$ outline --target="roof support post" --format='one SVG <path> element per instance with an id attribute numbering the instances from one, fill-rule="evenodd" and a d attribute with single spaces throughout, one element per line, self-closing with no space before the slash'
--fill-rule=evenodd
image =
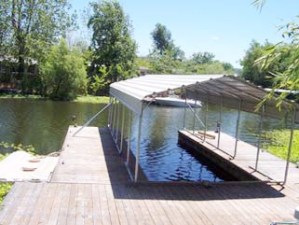
<path id="1" fill-rule="evenodd" d="M 234 151 L 233 158 L 235 158 L 237 154 L 238 141 L 239 137 L 239 127 L 240 121 L 241 111 L 242 101 L 240 98 L 239 105 L 237 120 L 236 126 L 235 137 L 235 146 Z"/>
<path id="2" fill-rule="evenodd" d="M 183 124 L 183 130 L 185 130 L 186 126 L 186 116 L 188 104 L 187 106 L 187 99 L 185 94 L 185 105 L 184 109 Z"/>
<path id="3" fill-rule="evenodd" d="M 122 105 L 122 117 L 121 132 L 121 138 L 120 149 L 120 153 L 122 153 L 123 149 L 123 145 L 124 131 L 124 127 L 125 113 L 125 107 L 126 106 Z"/>
<path id="4" fill-rule="evenodd" d="M 257 153 L 255 166 L 255 170 L 257 170 L 258 166 L 259 157 L 260 153 L 261 141 L 261 135 L 263 127 L 263 123 L 264 111 L 264 104 L 262 107 L 262 110 L 260 114 L 259 128 L 258 135 L 258 140 Z"/>
<path id="5" fill-rule="evenodd" d="M 111 117 L 112 120 L 111 133 L 114 140 L 115 125 L 115 120 L 116 106 L 116 100 L 114 97 L 113 104 L 112 117 L 111 115 L 112 119 Z"/>
<path id="6" fill-rule="evenodd" d="M 119 116 L 120 118 L 120 114 L 121 108 L 120 110 L 121 106 L 121 102 L 119 100 L 117 107 L 117 115 L 116 130 L 116 146 L 118 146 L 119 134 L 120 129 L 119 128 L 119 121 L 120 123 L 119 119 L 120 120 Z"/>
<path id="7" fill-rule="evenodd" d="M 284 179 L 283 184 L 286 184 L 287 180 L 288 173 L 291 153 L 293 141 L 294 132 L 294 128 L 296 115 L 296 109 L 297 108 L 293 107 L 293 114 L 291 127 L 290 132 L 290 138 L 289 140 L 288 151 L 286 165 Z"/>
<path id="8" fill-rule="evenodd" d="M 126 162 L 128 166 L 129 164 L 130 155 L 131 141 L 131 129 L 132 123 L 131 125 L 132 119 L 132 112 L 129 111 L 129 115 L 128 120 L 129 118 L 128 122 L 129 120 L 128 130 L 127 145 L 127 151 Z"/>
<path id="9" fill-rule="evenodd" d="M 129 111 L 128 121 L 129 121 L 128 129 L 127 144 L 126 160 L 125 164 L 129 175 L 132 182 L 134 180 L 133 176 L 131 172 L 129 162 L 130 164 L 130 156 L 131 140 L 131 134 L 132 118 L 132 113 L 133 112 Z"/>
<path id="10" fill-rule="evenodd" d="M 217 142 L 217 149 L 219 149 L 220 145 L 221 130 L 222 116 L 222 115 L 223 99 L 221 95 L 221 100 L 219 114 L 219 121 L 217 123 L 218 139 Z"/>
<path id="11" fill-rule="evenodd" d="M 109 128 L 111 133 L 112 133 L 113 119 L 114 105 L 114 99 L 115 98 L 111 97 L 111 106 L 109 110 Z"/>
<path id="12" fill-rule="evenodd" d="M 207 126 L 208 110 L 208 106 L 209 108 L 208 104 L 209 104 L 208 98 L 207 98 L 205 110 L 205 123 L 204 121 L 205 125 L 204 129 L 205 127 L 204 132 L 204 137 L 203 141 L 205 141 L 206 140 Z"/>
<path id="13" fill-rule="evenodd" d="M 116 125 L 117 111 L 117 99 L 115 99 L 114 103 L 113 118 L 113 137 L 115 141 L 116 133 Z"/>
<path id="14" fill-rule="evenodd" d="M 137 143 L 136 158 L 135 169 L 135 173 L 134 182 L 137 183 L 138 179 L 139 164 L 140 150 L 141 134 L 142 123 L 143 115 L 144 106 L 142 104 L 142 109 L 140 115 L 139 114 L 139 119 L 138 124 L 139 122 L 138 129 L 138 134 Z"/>
<path id="15" fill-rule="evenodd" d="M 193 120 L 193 129 L 192 127 L 193 131 L 193 136 L 195 133 L 195 123 L 196 113 L 196 109 L 194 106 Z M 195 102 L 195 106 L 197 103 L 197 99 Z"/>
<path id="16" fill-rule="evenodd" d="M 187 102 L 187 92 L 185 87 L 183 86 L 182 88 L 184 93 L 185 101 L 184 115 L 183 118 L 183 130 L 187 129 L 186 128 L 186 118 L 187 114 L 186 116 L 187 112 L 188 105 Z"/>
<path id="17" fill-rule="evenodd" d="M 112 111 L 112 107 L 109 108 L 108 119 L 108 126 L 111 130 L 111 119 Z M 109 104 L 112 106 L 113 106 L 112 103 L 112 97 L 110 96 L 109 100 Z"/>

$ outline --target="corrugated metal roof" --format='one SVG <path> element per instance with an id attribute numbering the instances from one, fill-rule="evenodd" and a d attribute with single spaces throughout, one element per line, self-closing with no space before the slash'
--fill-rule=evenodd
<path id="1" fill-rule="evenodd" d="M 217 75 L 206 74 L 208 75 L 148 75 L 117 82 L 110 85 L 110 95 L 115 97 L 118 99 L 130 109 L 139 114 L 142 110 L 143 102 L 148 100 L 149 97 L 152 98 L 168 91 L 169 90 L 175 90 L 184 87 L 187 98 L 197 99 L 201 101 L 208 102 L 214 104 L 221 104 L 224 106 L 237 109 L 241 107 L 241 110 L 251 112 L 256 112 L 256 106 L 264 97 L 268 93 L 263 89 L 258 87 L 250 83 L 233 76 Z M 290 109 L 291 103 L 285 100 L 282 105 L 282 110 L 277 109 L 275 99 L 267 102 L 264 108 L 265 110 L 265 114 L 269 116 L 280 116 Z M 298 104 L 296 108 L 298 112 Z M 298 115 L 297 118 L 299 120 Z"/>
<path id="2" fill-rule="evenodd" d="M 142 108 L 142 102 L 147 98 L 157 94 L 171 90 L 179 89 L 183 86 L 187 86 L 199 82 L 207 81 L 208 80 L 222 77 L 224 75 L 147 75 L 122 81 L 116 82 L 110 85 L 110 95 L 117 98 L 130 109 L 139 114 Z"/>

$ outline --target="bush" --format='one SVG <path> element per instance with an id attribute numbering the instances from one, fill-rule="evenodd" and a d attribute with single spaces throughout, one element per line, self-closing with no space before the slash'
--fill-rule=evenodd
<path id="1" fill-rule="evenodd" d="M 54 100 L 71 100 L 75 99 L 78 95 L 82 94 L 86 94 L 87 86 L 88 81 L 85 67 L 83 58 L 78 51 L 74 50 L 69 50 L 65 41 L 63 40 L 57 45 L 52 47 L 44 62 L 41 65 L 41 76 L 43 89 L 42 92 L 43 95 L 49 97 Z"/>

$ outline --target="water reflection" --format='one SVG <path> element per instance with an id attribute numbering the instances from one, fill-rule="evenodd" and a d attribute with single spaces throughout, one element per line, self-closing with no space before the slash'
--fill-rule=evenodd
<path id="1" fill-rule="evenodd" d="M 81 125 L 102 108 L 105 106 L 98 104 L 60 102 L 29 100 L 7 99 L 0 99 L 0 141 L 18 144 L 32 145 L 42 154 L 46 154 L 60 149 L 68 127 L 72 122 L 73 115 L 76 116 L 76 123 Z M 209 180 L 214 181 L 220 181 L 225 178 L 220 174 L 215 175 L 212 168 L 201 158 L 196 158 L 184 149 L 177 145 L 177 141 L 178 135 L 177 131 L 183 127 L 184 119 L 184 109 L 180 108 L 173 108 L 150 106 L 145 110 L 143 120 L 141 146 L 140 164 L 149 180 L 158 181 L 180 180 L 197 181 Z M 259 118 L 257 115 L 241 112 L 240 131 L 239 135 L 240 139 L 253 144 L 257 144 L 257 134 L 259 123 Z M 223 108 L 221 116 L 222 118 L 222 131 L 234 136 L 236 128 L 237 111 Z M 124 137 L 127 138 L 129 127 L 132 131 L 131 136 L 131 144 L 133 153 L 136 149 L 138 125 L 138 116 L 132 114 L 132 117 L 126 118 L 124 129 L 125 133 Z M 215 106 L 209 106 L 207 115 L 208 129 L 215 130 L 216 126 L 216 121 L 220 119 L 219 107 Z M 267 119 L 264 120 L 263 127 L 266 131 L 272 128 L 281 128 L 285 126 L 284 120 Z M 106 110 L 99 118 L 94 121 L 90 126 L 106 127 L 108 114 Z M 188 110 L 186 116 L 186 126 L 189 130 L 193 128 L 193 113 Z M 204 122 L 206 107 L 204 104 L 202 109 L 197 109 L 199 118 Z M 196 123 L 196 129 L 203 129 L 200 123 Z M 127 109 L 125 115 L 131 115 Z"/>
<path id="2" fill-rule="evenodd" d="M 184 180 L 189 181 L 202 181 L 206 180 L 213 181 L 220 181 L 227 178 L 225 174 L 217 173 L 204 159 L 194 156 L 184 149 L 177 145 L 177 131 L 183 127 L 184 121 L 184 109 L 180 108 L 175 108 L 151 106 L 145 110 L 142 131 L 140 162 L 142 168 L 149 180 L 160 181 L 172 181 L 170 180 L 180 181 Z M 239 129 L 239 139 L 257 145 L 257 136 L 259 125 L 259 116 L 243 112 L 241 114 Z M 236 122 L 238 114 L 237 110 L 232 110 L 223 108 L 221 113 L 222 125 L 222 131 L 234 136 L 236 132 Z M 203 122 L 205 121 L 205 112 L 207 119 L 207 130 L 215 130 L 216 126 L 216 122 L 220 120 L 219 107 L 210 105 L 207 111 L 204 105 L 201 109 L 197 109 L 197 113 Z M 268 118 L 264 120 L 263 127 L 266 131 L 273 128 L 278 128 L 283 125 L 283 121 Z M 133 152 L 136 147 L 138 118 L 135 116 L 132 122 L 133 132 L 132 142 Z M 186 129 L 193 129 L 193 113 L 187 110 L 186 119 Z M 196 121 L 195 129 L 204 129 L 200 123 Z"/>
<path id="3" fill-rule="evenodd" d="M 72 123 L 72 116 L 76 115 L 76 123 L 82 124 L 103 107 L 104 105 L 83 103 L 59 102 L 47 101 L 16 99 L 0 99 L 0 141 L 3 141 L 16 144 L 33 145 L 39 153 L 46 154 L 60 149 L 68 127 Z M 91 125 L 96 126 L 105 126 L 107 123 L 107 111 L 101 117 L 94 121 Z"/>

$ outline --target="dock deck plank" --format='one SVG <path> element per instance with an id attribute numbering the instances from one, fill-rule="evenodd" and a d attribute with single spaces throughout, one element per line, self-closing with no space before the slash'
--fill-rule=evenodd
<path id="1" fill-rule="evenodd" d="M 15 184 L 5 200 L 0 215 L 0 224 L 6 225 L 13 224 L 40 224 L 79 225 L 134 224 L 237 224 L 269 224 L 274 221 L 294 221 L 294 210 L 299 204 L 299 185 L 294 183 L 287 185 L 282 189 L 280 185 L 269 185 L 261 183 L 232 183 L 214 184 L 207 186 L 200 184 L 151 184 L 145 183 L 135 184 L 130 182 L 123 162 L 119 158 L 108 130 L 88 127 L 77 137 L 69 137 L 76 128 L 70 128 L 64 144 L 64 151 L 61 155 L 59 163 L 50 182 L 40 183 L 33 183 L 19 182 Z M 81 145 L 81 141 L 87 145 Z"/>
<path id="2" fill-rule="evenodd" d="M 220 143 L 219 148 L 217 148 L 218 136 L 214 139 L 207 139 L 203 142 L 202 136 L 195 135 L 191 132 L 187 130 L 178 131 L 186 141 L 191 140 L 193 144 L 197 145 L 200 149 L 200 145 L 201 146 L 216 154 L 227 161 L 236 166 L 251 174 L 260 180 L 264 181 L 281 182 L 284 180 L 284 177 L 286 165 L 286 161 L 275 156 L 261 149 L 258 162 L 257 170 L 255 170 L 255 167 L 257 155 L 257 147 L 245 142 L 241 140 L 237 140 L 237 150 L 235 158 L 231 157 L 234 155 L 235 145 L 236 139 L 228 134 L 221 132 L 220 137 Z M 288 183 L 299 183 L 299 169 L 295 164 L 291 163 L 289 164 L 288 179 Z M 209 134 L 214 132 L 208 131 Z"/>

